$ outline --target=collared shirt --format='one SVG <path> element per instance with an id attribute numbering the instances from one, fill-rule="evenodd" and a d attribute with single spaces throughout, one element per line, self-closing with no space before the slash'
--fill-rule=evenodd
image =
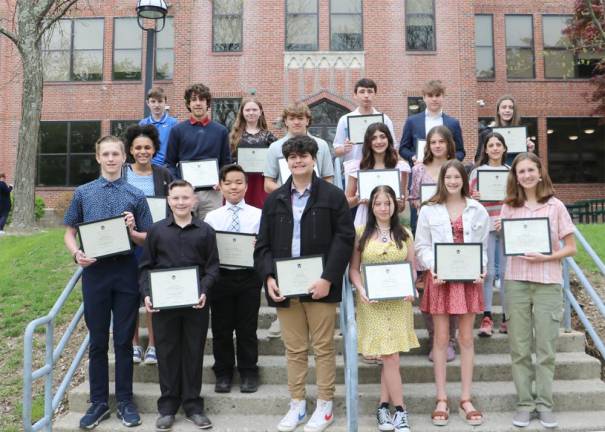
<path id="1" fill-rule="evenodd" d="M 425 110 L 425 134 L 428 135 L 429 131 L 434 127 L 443 125 L 443 111 L 441 111 L 435 116 L 431 116 L 430 112 L 428 110 Z"/>
<path id="2" fill-rule="evenodd" d="M 133 213 L 138 231 L 147 231 L 152 224 L 152 217 L 144 193 L 121 178 L 111 182 L 100 176 L 98 179 L 80 186 L 75 191 L 71 203 L 64 216 L 64 224 L 73 227 L 81 223 L 90 222 L 102 219 L 119 216 L 126 211 Z"/>
<path id="3" fill-rule="evenodd" d="M 546 203 L 539 205 L 536 209 L 531 209 L 525 204 L 520 207 L 511 207 L 505 204 L 503 205 L 500 216 L 503 218 L 532 218 L 545 217 L 549 218 L 551 243 L 552 251 L 555 252 L 561 249 L 560 241 L 565 237 L 574 232 L 574 225 L 568 212 L 564 204 L 555 197 L 551 197 Z M 523 281 L 540 283 L 545 284 L 563 284 L 561 260 L 548 261 L 544 262 L 529 262 L 517 256 L 508 256 L 505 280 Z"/>
<path id="4" fill-rule="evenodd" d="M 167 148 L 169 139 L 170 131 L 174 125 L 178 123 L 177 119 L 168 115 L 167 111 L 157 122 L 152 116 L 146 117 L 139 122 L 139 126 L 151 125 L 155 126 L 159 134 L 160 144 L 160 148 L 153 157 L 152 162 L 155 165 L 163 166 L 164 165 Z"/>
<path id="5" fill-rule="evenodd" d="M 140 175 L 135 172 L 129 164 L 125 169 L 126 177 L 126 181 L 130 184 L 141 190 L 147 196 L 154 196 L 155 192 L 153 174 L 149 175 Z"/>
<path id="6" fill-rule="evenodd" d="M 150 287 L 148 274 L 149 270 L 196 266 L 198 267 L 200 282 L 200 294 L 208 293 L 219 276 L 219 261 L 214 230 L 206 223 L 192 216 L 191 223 L 181 228 L 174 220 L 173 214 L 152 226 L 147 235 L 139 265 L 140 272 L 139 281 L 141 292 L 144 296 L 150 295 Z"/>
<path id="7" fill-rule="evenodd" d="M 291 257 L 300 257 L 301 241 L 301 223 L 302 215 L 309 199 L 311 192 L 311 184 L 307 185 L 302 194 L 296 189 L 292 182 L 291 196 L 293 219 L 293 227 L 292 240 Z"/>
<path id="8" fill-rule="evenodd" d="M 191 116 L 189 120 L 189 121 L 191 124 L 192 125 L 196 125 L 207 126 L 210 122 L 211 121 L 209 116 L 206 116 L 199 120 L 196 118 L 192 116 Z"/>
<path id="9" fill-rule="evenodd" d="M 234 205 L 228 202 L 223 206 L 217 209 L 210 211 L 206 216 L 204 220 L 207 223 L 216 231 L 230 231 L 232 219 L 232 214 L 231 207 L 239 207 L 240 209 L 238 213 L 241 233 L 258 234 L 262 210 L 247 204 L 242 199 L 238 204 Z"/>

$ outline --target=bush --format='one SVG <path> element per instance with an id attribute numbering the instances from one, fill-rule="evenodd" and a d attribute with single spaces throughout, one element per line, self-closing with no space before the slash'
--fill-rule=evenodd
<path id="1" fill-rule="evenodd" d="M 36 196 L 35 199 L 34 213 L 36 221 L 40 220 L 44 215 L 46 206 L 44 200 L 40 196 Z M 14 199 L 12 194 L 11 196 L 11 209 L 8 218 L 7 225 L 10 225 L 12 221 L 12 216 L 14 205 Z"/>

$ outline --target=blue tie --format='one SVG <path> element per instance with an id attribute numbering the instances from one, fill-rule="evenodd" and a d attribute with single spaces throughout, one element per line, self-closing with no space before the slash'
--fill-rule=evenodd
<path id="1" fill-rule="evenodd" d="M 229 231 L 234 232 L 240 232 L 240 223 L 238 213 L 238 212 L 242 209 L 236 206 L 232 206 L 228 209 L 232 212 L 232 217 L 231 224 L 229 230 Z"/>

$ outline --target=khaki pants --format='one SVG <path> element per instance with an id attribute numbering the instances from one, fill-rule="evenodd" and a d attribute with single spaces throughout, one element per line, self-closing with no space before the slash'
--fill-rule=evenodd
<path id="1" fill-rule="evenodd" d="M 277 308 L 277 315 L 280 322 L 283 342 L 286 348 L 288 379 L 288 387 L 292 399 L 305 399 L 305 387 L 308 368 L 308 358 L 309 342 L 311 342 L 315 356 L 317 386 L 319 399 L 330 401 L 333 399 L 335 391 L 335 348 L 334 337 L 337 303 L 307 302 L 301 302 L 297 299 L 292 299 L 288 308 Z"/>
<path id="2" fill-rule="evenodd" d="M 198 199 L 198 203 L 197 207 L 194 211 L 194 215 L 203 221 L 207 213 L 222 206 L 223 204 L 223 197 L 220 191 L 210 190 L 201 190 L 196 192 L 196 195 Z"/>

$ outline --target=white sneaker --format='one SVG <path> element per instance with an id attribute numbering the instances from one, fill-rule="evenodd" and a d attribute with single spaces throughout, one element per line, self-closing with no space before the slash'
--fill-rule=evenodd
<path id="1" fill-rule="evenodd" d="M 283 432 L 290 432 L 295 430 L 297 426 L 303 423 L 305 419 L 306 415 L 306 400 L 300 400 L 292 399 L 290 402 L 290 408 L 288 412 L 281 420 L 277 427 L 278 431 Z"/>
<path id="2" fill-rule="evenodd" d="M 304 432 L 320 432 L 325 430 L 329 426 L 333 423 L 334 419 L 333 413 L 332 411 L 333 405 L 332 401 L 327 401 L 318 399 L 315 411 L 307 423 L 304 428 Z"/>
<path id="3" fill-rule="evenodd" d="M 495 288 L 500 289 L 502 284 L 501 285 L 501 280 L 499 279 L 495 279 L 493 284 Z"/>
<path id="4" fill-rule="evenodd" d="M 271 324 L 268 330 L 268 337 L 271 338 L 280 338 L 281 336 L 281 330 L 280 323 L 278 319 L 275 319 Z"/>
<path id="5" fill-rule="evenodd" d="M 133 347 L 133 363 L 140 364 L 143 358 L 143 349 L 141 346 L 135 345 Z"/>

